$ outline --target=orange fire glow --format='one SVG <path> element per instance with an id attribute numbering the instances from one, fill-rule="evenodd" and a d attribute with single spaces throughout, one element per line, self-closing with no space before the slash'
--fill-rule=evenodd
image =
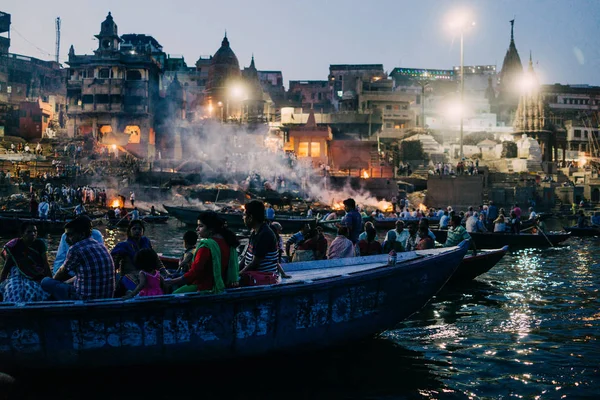
<path id="1" fill-rule="evenodd" d="M 344 205 L 342 201 L 338 202 L 335 202 L 333 203 L 331 208 L 334 210 L 342 210 L 344 209 Z"/>
<path id="2" fill-rule="evenodd" d="M 362 177 L 365 179 L 368 179 L 369 177 L 369 173 L 368 175 L 367 171 L 363 171 Z"/>
<path id="3" fill-rule="evenodd" d="M 117 208 L 121 206 L 120 203 L 121 202 L 117 199 L 114 199 L 110 204 L 112 208 Z"/>
<path id="4" fill-rule="evenodd" d="M 418 209 L 422 211 L 423 212 L 427 211 L 428 208 L 422 203 L 420 205 L 419 203 Z"/>

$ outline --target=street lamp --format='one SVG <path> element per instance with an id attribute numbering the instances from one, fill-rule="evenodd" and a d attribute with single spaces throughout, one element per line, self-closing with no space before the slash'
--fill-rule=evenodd
<path id="1" fill-rule="evenodd" d="M 472 21 L 468 12 L 461 11 L 452 16 L 450 24 L 451 29 L 460 31 L 460 74 L 461 78 L 460 93 L 461 110 L 464 110 L 464 31 L 470 27 L 475 26 L 475 22 Z M 463 143 L 463 113 L 461 113 L 460 118 L 460 159 L 464 158 Z"/>
<path id="2" fill-rule="evenodd" d="M 424 131 L 425 129 L 425 88 L 429 83 L 429 76 L 428 72 L 424 72 L 421 77 L 418 81 L 418 83 L 421 87 L 421 126 Z"/>

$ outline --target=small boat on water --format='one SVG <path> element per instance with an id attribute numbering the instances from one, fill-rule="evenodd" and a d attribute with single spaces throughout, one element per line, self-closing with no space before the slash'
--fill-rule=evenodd
<path id="1" fill-rule="evenodd" d="M 322 219 L 318 221 L 317 220 L 317 225 L 323 227 L 324 230 L 333 231 L 337 231 L 338 227 L 338 224 L 340 224 L 343 218 L 334 218 L 336 219 L 325 220 L 327 219 Z M 363 224 L 368 221 L 371 221 L 371 217 L 367 216 L 363 216 L 362 219 Z"/>
<path id="2" fill-rule="evenodd" d="M 477 249 L 493 249 L 499 246 L 508 246 L 511 248 L 533 248 L 555 246 L 565 241 L 572 236 L 568 233 L 563 233 L 557 232 L 542 234 L 521 233 L 519 234 L 506 233 L 480 232 L 469 233 L 476 244 Z M 431 230 L 435 234 L 437 242 L 445 243 L 447 236 L 447 230 Z"/>
<path id="3" fill-rule="evenodd" d="M 164 224 L 168 222 L 169 216 L 167 215 L 143 215 L 138 218 L 148 224 Z M 113 227 L 126 227 L 130 224 L 130 219 L 126 218 L 122 218 L 118 219 L 114 218 L 109 218 L 106 226 Z"/>
<path id="4" fill-rule="evenodd" d="M 579 237 L 583 237 L 600 236 L 600 227 L 595 227 L 591 226 L 587 227 L 581 227 L 574 226 L 570 227 L 563 227 L 563 229 L 567 232 L 571 234 L 571 236 Z"/>
<path id="5" fill-rule="evenodd" d="M 72 219 L 72 217 L 67 219 L 45 220 L 37 218 L 4 217 L 0 216 L 0 233 L 18 233 L 22 224 L 26 222 L 30 222 L 36 225 L 39 233 L 59 233 L 64 232 L 64 225 Z"/>
<path id="6" fill-rule="evenodd" d="M 454 273 L 449 282 L 453 284 L 470 281 L 492 269 L 503 257 L 508 252 L 509 246 L 505 246 L 499 249 L 482 250 L 478 251 L 476 255 L 468 254 L 464 257 L 456 272 Z"/>
<path id="7" fill-rule="evenodd" d="M 414 222 L 418 224 L 421 218 L 402 218 L 388 217 L 382 218 L 372 217 L 371 219 L 376 229 L 388 230 L 395 229 L 396 223 L 399 220 L 403 221 L 407 225 L 412 222 Z M 440 218 L 436 217 L 427 217 L 423 219 L 427 219 L 431 225 L 439 225 Z"/>
<path id="8" fill-rule="evenodd" d="M 6 372 L 19 368 L 39 368 L 131 365 L 177 363 L 254 356 L 277 352 L 302 351 L 328 347 L 363 339 L 390 328 L 419 310 L 442 288 L 455 271 L 467 251 L 468 243 L 463 241 L 458 247 L 450 248 L 433 255 L 417 252 L 399 254 L 396 265 L 387 265 L 387 255 L 331 260 L 325 269 L 319 261 L 299 263 L 287 266 L 294 278 L 275 285 L 227 289 L 224 293 L 209 295 L 194 293 L 135 298 L 127 301 L 116 299 L 28 303 L 24 304 L 0 303 L 0 363 Z"/>
<path id="9" fill-rule="evenodd" d="M 316 227 L 316 218 L 308 218 L 300 216 L 280 215 L 276 215 L 274 221 L 279 222 L 285 232 L 291 232 L 300 230 L 304 225 L 309 224 Z M 201 210 L 189 207 L 178 207 L 163 205 L 163 206 L 168 213 L 185 224 L 191 226 L 196 226 L 197 222 L 197 218 Z M 218 215 L 226 221 L 229 227 L 243 227 L 244 225 L 242 212 L 230 212 L 232 213 L 217 212 Z"/>

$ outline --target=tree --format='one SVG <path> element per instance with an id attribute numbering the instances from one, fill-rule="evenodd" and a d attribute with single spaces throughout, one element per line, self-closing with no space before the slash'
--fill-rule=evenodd
<path id="1" fill-rule="evenodd" d="M 509 141 L 506 141 L 502 142 L 502 149 L 501 158 L 516 158 L 518 155 L 518 148 L 516 143 L 514 142 Z"/>
<path id="2" fill-rule="evenodd" d="M 405 140 L 400 143 L 400 156 L 402 160 L 427 160 L 428 158 L 426 154 L 423 149 L 422 143 L 418 140 L 408 141 Z"/>

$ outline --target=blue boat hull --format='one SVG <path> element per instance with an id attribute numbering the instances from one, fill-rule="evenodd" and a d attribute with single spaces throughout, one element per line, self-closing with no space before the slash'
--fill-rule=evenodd
<path id="1" fill-rule="evenodd" d="M 205 296 L 196 293 L 133 299 L 129 301 L 105 300 L 86 302 L 42 302 L 18 306 L 4 303 L 0 304 L 0 369 L 6 371 L 20 367 L 60 367 L 115 366 L 208 360 L 252 356 L 275 352 L 327 347 L 361 339 L 390 328 L 419 310 L 444 286 L 466 254 L 467 246 L 465 241 L 460 247 L 443 254 L 410 260 L 392 267 L 381 263 L 374 269 L 338 276 L 270 286 L 232 289 L 223 294 Z"/>

